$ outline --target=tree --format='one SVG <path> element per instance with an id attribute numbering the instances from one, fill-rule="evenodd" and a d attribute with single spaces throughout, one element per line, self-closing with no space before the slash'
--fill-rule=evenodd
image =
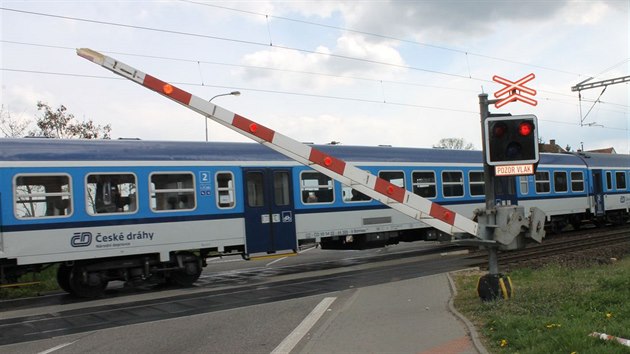
<path id="1" fill-rule="evenodd" d="M 38 100 L 37 107 L 39 111 L 44 111 L 43 117 L 38 118 L 36 122 L 39 131 L 30 131 L 29 136 L 39 136 L 51 138 L 70 138 L 93 139 L 110 139 L 111 125 L 108 124 L 102 127 L 94 124 L 92 120 L 81 122 L 75 122 L 74 115 L 67 113 L 67 109 L 64 105 L 60 105 L 55 111 L 47 104 Z"/>
<path id="2" fill-rule="evenodd" d="M 463 138 L 442 138 L 437 145 L 434 145 L 433 148 L 449 149 L 464 150 L 473 150 L 475 146 L 471 143 L 466 143 Z"/>
<path id="3" fill-rule="evenodd" d="M 31 122 L 27 120 L 23 120 L 14 118 L 7 110 L 5 110 L 4 106 L 0 106 L 0 131 L 4 137 L 11 137 L 15 138 L 24 136 L 27 129 Z"/>

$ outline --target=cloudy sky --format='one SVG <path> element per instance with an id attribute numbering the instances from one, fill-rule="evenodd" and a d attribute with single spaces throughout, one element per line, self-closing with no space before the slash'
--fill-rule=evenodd
<path id="1" fill-rule="evenodd" d="M 335 141 L 348 145 L 387 145 L 429 148 L 443 138 L 462 138 L 481 149 L 478 96 L 483 91 L 491 96 L 503 86 L 492 81 L 494 74 L 514 81 L 533 72 L 536 78 L 526 85 L 537 90 L 535 107 L 516 101 L 491 112 L 537 115 L 540 138 L 577 149 L 615 148 L 620 154 L 630 152 L 629 84 L 622 84 L 583 91 L 581 102 L 570 87 L 593 76 L 595 81 L 630 75 L 630 4 L 628 0 L 557 1 L 431 0 L 405 1 L 202 1 L 1 1 L 1 105 L 13 118 L 32 119 L 38 115 L 37 100 L 56 107 L 62 104 L 79 119 L 90 119 L 102 125 L 111 123 L 113 137 L 135 137 L 147 140 L 205 140 L 203 117 L 75 55 L 75 48 L 85 47 L 97 50 L 206 99 L 238 89 L 242 95 L 218 97 L 212 102 L 302 141 L 320 143 Z M 210 141 L 247 141 L 242 137 L 211 121 L 208 125 Z"/>

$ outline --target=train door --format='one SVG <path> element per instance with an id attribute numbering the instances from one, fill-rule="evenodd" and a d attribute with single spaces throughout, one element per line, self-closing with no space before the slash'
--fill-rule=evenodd
<path id="1" fill-rule="evenodd" d="M 495 203 L 501 205 L 518 205 L 518 198 L 516 190 L 516 182 L 519 177 L 495 177 Z"/>
<path id="2" fill-rule="evenodd" d="M 593 192 L 594 206 L 595 212 L 595 216 L 603 216 L 605 213 L 604 195 L 603 182 L 603 178 L 604 174 L 603 174 L 602 170 L 592 170 Z"/>
<path id="3" fill-rule="evenodd" d="M 263 252 L 272 253 L 283 250 L 297 251 L 297 242 L 294 218 L 294 208 L 292 194 L 291 169 L 263 168 L 249 168 L 244 170 L 245 195 L 246 199 L 245 208 L 246 243 L 248 254 Z"/>

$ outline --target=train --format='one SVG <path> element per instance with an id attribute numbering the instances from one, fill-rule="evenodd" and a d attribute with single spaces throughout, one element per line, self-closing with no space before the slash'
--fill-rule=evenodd
<path id="1" fill-rule="evenodd" d="M 133 139 L 107 140 L 72 140 L 36 138 L 1 138 L 0 143 L 0 284 L 15 283 L 22 274 L 58 265 L 57 280 L 62 289 L 78 297 L 100 297 L 110 281 L 118 280 L 132 284 L 149 281 L 159 281 L 188 287 L 198 279 L 209 258 L 230 255 L 248 258 L 271 253 L 297 252 L 302 244 L 316 242 L 326 249 L 344 245 L 392 244 L 400 241 L 435 240 L 444 235 L 422 222 L 400 213 L 357 191 L 259 144 L 252 143 L 148 141 Z M 585 224 L 626 223 L 630 215 L 630 155 L 581 153 L 541 154 L 535 175 L 508 178 L 497 202 L 538 207 L 546 213 L 548 228 L 558 231 L 569 225 L 578 228 Z M 316 145 L 321 151 L 354 164 L 392 183 L 468 217 L 485 204 L 485 189 L 481 151 L 409 148 L 381 146 Z"/>

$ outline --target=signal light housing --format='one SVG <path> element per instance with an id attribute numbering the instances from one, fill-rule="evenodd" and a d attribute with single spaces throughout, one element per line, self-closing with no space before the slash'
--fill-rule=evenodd
<path id="1" fill-rule="evenodd" d="M 486 119 L 484 123 L 485 137 L 485 148 L 486 160 L 488 164 L 493 166 L 502 165 L 533 164 L 538 163 L 539 159 L 537 121 L 537 117 L 533 115 L 521 115 L 519 116 L 513 116 L 491 117 Z"/>

